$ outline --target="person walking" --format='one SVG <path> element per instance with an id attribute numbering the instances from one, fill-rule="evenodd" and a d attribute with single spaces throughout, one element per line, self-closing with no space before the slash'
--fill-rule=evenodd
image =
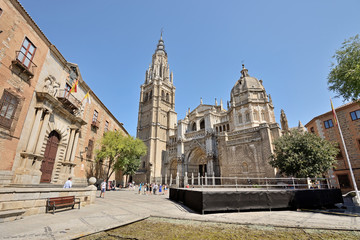
<path id="1" fill-rule="evenodd" d="M 158 186 L 156 182 L 153 187 L 153 194 L 156 195 L 156 193 Z"/>
<path id="2" fill-rule="evenodd" d="M 142 183 L 140 183 L 139 188 L 139 194 L 141 194 Z"/>
<path id="3" fill-rule="evenodd" d="M 162 184 L 159 184 L 159 194 L 162 195 Z"/>
<path id="4" fill-rule="evenodd" d="M 72 177 L 69 177 L 67 181 L 65 183 L 63 187 L 64 188 L 71 188 L 72 186 Z"/>
<path id="5" fill-rule="evenodd" d="M 103 199 L 105 194 L 107 184 L 106 181 L 106 180 L 105 178 L 101 184 L 101 188 L 100 199 L 103 194 Z"/>

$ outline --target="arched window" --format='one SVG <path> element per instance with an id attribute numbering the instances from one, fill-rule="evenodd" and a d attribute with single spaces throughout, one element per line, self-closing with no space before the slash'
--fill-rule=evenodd
<path id="1" fill-rule="evenodd" d="M 144 101 L 145 103 L 148 99 L 148 93 L 145 93 L 144 96 Z"/>
<path id="2" fill-rule="evenodd" d="M 254 116 L 254 120 L 256 121 L 260 120 L 258 118 L 258 112 L 256 111 L 255 110 L 253 114 Z"/>
<path id="3" fill-rule="evenodd" d="M 161 96 L 162 100 L 166 99 L 165 98 L 165 94 L 163 90 L 162 89 Z"/>
<path id="4" fill-rule="evenodd" d="M 222 126 L 219 126 L 219 129 L 221 133 L 222 131 Z"/>
<path id="5" fill-rule="evenodd" d="M 239 124 L 242 124 L 243 120 L 242 119 L 242 114 L 239 114 L 238 117 Z"/>
<path id="6" fill-rule="evenodd" d="M 166 93 L 166 101 L 169 101 L 169 93 Z"/>
<path id="7" fill-rule="evenodd" d="M 265 121 L 265 114 L 262 110 L 261 115 L 261 120 L 264 121 Z"/>
<path id="8" fill-rule="evenodd" d="M 230 128 L 228 123 L 227 126 L 227 131 L 230 131 Z"/>
<path id="9" fill-rule="evenodd" d="M 3 11 L 0 7 L 0 18 L 1 16 L 3 12 Z"/>
<path id="10" fill-rule="evenodd" d="M 242 172 L 245 172 L 243 173 L 248 172 L 248 164 L 245 162 L 243 162 L 242 165 Z"/>
<path id="11" fill-rule="evenodd" d="M 203 118 L 200 122 L 200 129 L 205 129 L 205 122 Z"/>
<path id="12" fill-rule="evenodd" d="M 248 113 L 246 113 L 246 122 L 250 122 L 250 114 Z"/>
<path id="13" fill-rule="evenodd" d="M 152 99 L 152 91 L 151 89 L 149 96 L 149 100 Z"/>
<path id="14" fill-rule="evenodd" d="M 191 131 L 192 130 L 193 131 L 197 131 L 196 126 L 196 125 L 195 121 L 192 125 Z"/>
<path id="15" fill-rule="evenodd" d="M 216 132 L 219 132 L 219 130 L 217 126 L 216 128 Z"/>

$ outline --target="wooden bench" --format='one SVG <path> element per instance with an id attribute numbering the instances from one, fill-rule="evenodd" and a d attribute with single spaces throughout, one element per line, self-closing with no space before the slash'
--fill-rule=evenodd
<path id="1" fill-rule="evenodd" d="M 48 212 L 48 209 L 51 209 L 52 207 L 53 213 L 53 214 L 55 213 L 55 209 L 63 207 L 72 207 L 72 209 L 74 208 L 75 204 L 78 204 L 78 209 L 80 209 L 80 198 L 75 198 L 75 196 L 67 196 L 63 197 L 59 197 L 49 198 L 47 200 L 46 212 Z"/>

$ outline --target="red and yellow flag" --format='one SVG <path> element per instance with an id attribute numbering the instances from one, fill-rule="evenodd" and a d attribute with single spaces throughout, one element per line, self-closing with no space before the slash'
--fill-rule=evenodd
<path id="1" fill-rule="evenodd" d="M 69 94 L 73 92 L 75 92 L 76 94 L 77 90 L 78 80 L 75 80 L 75 81 L 72 87 L 69 92 Z"/>
<path id="2" fill-rule="evenodd" d="M 335 125 L 337 125 L 337 118 L 335 110 L 331 99 L 330 99 L 332 110 L 334 121 Z"/>

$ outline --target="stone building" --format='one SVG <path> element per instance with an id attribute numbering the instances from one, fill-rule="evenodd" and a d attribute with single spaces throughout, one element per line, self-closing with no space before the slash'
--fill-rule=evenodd
<path id="1" fill-rule="evenodd" d="M 0 183 L 8 183 L 12 182 L 14 161 L 23 126 L 25 125 L 25 119 L 34 93 L 34 89 L 39 79 L 40 72 L 46 58 L 50 43 L 40 30 L 17 1 L 0 0 L 0 95 L 1 93 L 0 105 Z"/>
<path id="2" fill-rule="evenodd" d="M 141 85 L 138 120 L 137 137 L 143 140 L 148 147 L 148 153 L 142 160 L 142 164 L 135 177 L 136 181 L 165 181 L 176 176 L 183 177 L 187 174 L 224 176 L 237 177 L 274 177 L 277 172 L 268 164 L 269 158 L 273 151 L 272 141 L 281 135 L 279 125 L 275 122 L 274 109 L 270 95 L 266 94 L 262 81 L 250 76 L 247 69 L 243 66 L 240 79 L 235 84 L 230 94 L 230 102 L 225 110 L 222 102 L 209 105 L 202 103 L 192 111 L 189 110 L 185 118 L 177 122 L 177 115 L 175 111 L 175 88 L 173 84 L 173 75 L 169 70 L 166 50 L 161 36 L 153 57 L 151 64 L 145 75 L 145 83 Z"/>
<path id="3" fill-rule="evenodd" d="M 177 118 L 177 114 L 175 111 L 175 87 L 173 84 L 173 74 L 170 70 L 168 62 L 168 58 L 164 43 L 161 36 L 156 49 L 152 57 L 152 62 L 145 74 L 145 82 L 141 85 L 138 120 L 137 133 L 137 138 L 142 139 L 148 148 L 147 155 L 142 158 L 140 168 L 133 179 L 137 182 L 147 182 L 156 180 L 162 178 L 163 169 L 162 164 L 162 156 L 166 149 L 166 145 L 170 135 L 174 135 Z"/>
<path id="4" fill-rule="evenodd" d="M 67 61 L 53 44 L 46 37 L 17 0 L 0 0 L 0 61 L 0 89 L 2 96 L 0 102 L 0 185 L 13 184 L 37 184 L 42 183 L 63 184 L 69 176 L 72 176 L 75 184 L 85 184 L 94 164 L 94 152 L 97 142 L 107 130 L 117 130 L 127 134 L 127 132 L 121 123 L 117 120 L 83 80 L 78 66 Z M 70 94 L 69 90 L 78 80 L 77 91 Z M 86 103 L 83 97 L 89 92 L 92 103 Z"/>
<path id="5" fill-rule="evenodd" d="M 304 126 L 308 129 L 308 131 L 328 140 L 339 144 L 340 152 L 337 157 L 337 163 L 335 168 L 330 171 L 330 177 L 337 183 L 332 185 L 340 187 L 343 192 L 347 192 L 354 189 L 349 170 L 349 168 L 340 135 L 338 127 L 335 123 L 334 117 L 332 111 L 330 111 L 315 117 Z M 360 186 L 360 106 L 358 102 L 351 102 L 335 109 L 344 139 L 349 158 L 355 177 L 357 186 Z"/>
<path id="6" fill-rule="evenodd" d="M 188 113 L 186 117 L 178 122 L 176 135 L 169 136 L 167 155 L 164 159 L 164 174 L 173 176 L 179 174 L 180 176 L 191 175 L 198 176 L 235 177 L 274 177 L 276 174 L 275 170 L 268 164 L 269 158 L 273 151 L 272 141 L 281 135 L 279 125 L 275 122 L 274 109 L 270 96 L 267 95 L 264 87 L 262 81 L 250 76 L 247 69 L 243 66 L 240 79 L 235 84 L 231 91 L 227 109 L 224 109 L 222 101 L 218 104 L 215 99 L 215 105 L 207 105 L 202 103 L 192 111 Z"/>

